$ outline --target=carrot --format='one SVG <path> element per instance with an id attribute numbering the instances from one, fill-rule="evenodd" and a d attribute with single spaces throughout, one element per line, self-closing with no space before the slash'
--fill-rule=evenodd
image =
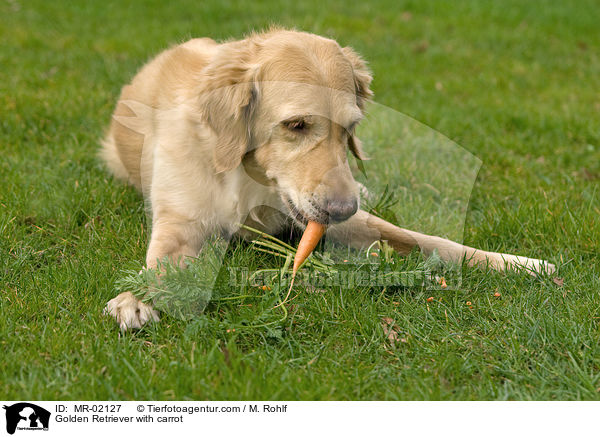
<path id="1" fill-rule="evenodd" d="M 294 259 L 293 265 L 291 282 L 287 293 L 285 297 L 275 308 L 282 306 L 287 302 L 294 284 L 296 274 L 299 268 L 312 252 L 325 232 L 326 226 L 313 221 L 309 221 L 298 245 Z"/>
<path id="2" fill-rule="evenodd" d="M 309 221 L 306 227 L 298 246 L 293 264 L 292 274 L 293 278 L 301 264 L 305 261 L 315 248 L 326 230 L 325 225 L 323 225 L 313 221 Z"/>

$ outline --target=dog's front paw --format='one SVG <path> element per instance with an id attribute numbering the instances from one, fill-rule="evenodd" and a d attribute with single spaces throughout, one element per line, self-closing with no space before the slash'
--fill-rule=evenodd
<path id="1" fill-rule="evenodd" d="M 104 309 L 104 313 L 114 317 L 122 330 L 133 329 L 139 329 L 146 323 L 150 321 L 159 321 L 159 317 L 158 312 L 149 305 L 142 302 L 138 299 L 130 292 L 124 292 L 109 301 Z"/>

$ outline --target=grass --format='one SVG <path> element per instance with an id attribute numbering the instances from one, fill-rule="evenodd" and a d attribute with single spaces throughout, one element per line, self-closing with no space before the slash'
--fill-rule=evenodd
<path id="1" fill-rule="evenodd" d="M 173 5 L 162 2 L 52 2 L 12 0 L 0 3 L 0 288 L 1 398 L 9 399 L 299 399 L 337 400 L 600 399 L 600 268 L 597 257 L 600 252 L 600 103 L 599 8 L 594 2 L 380 1 L 351 6 L 346 2 L 255 3 L 183 1 Z M 384 213 L 415 229 L 452 235 L 458 227 L 467 245 L 549 259 L 558 264 L 562 287 L 551 279 L 466 269 L 459 289 L 431 291 L 417 287 L 396 289 L 327 287 L 320 292 L 301 291 L 288 307 L 288 318 L 265 329 L 235 329 L 260 317 L 269 299 L 212 302 L 201 316 L 187 322 L 169 317 L 137 333 L 121 335 L 114 322 L 100 314 L 126 269 L 139 268 L 148 238 L 143 203 L 135 191 L 111 179 L 94 156 L 119 91 L 145 60 L 170 44 L 193 36 L 236 37 L 272 23 L 291 26 L 332 37 L 360 51 L 371 63 L 376 101 L 445 134 L 444 144 L 458 144 L 482 162 L 471 193 L 448 191 L 460 204 L 441 201 L 420 186 L 427 168 L 414 161 L 404 163 L 407 175 L 383 159 L 373 159 L 367 168 L 368 182 L 378 191 L 389 185 L 398 202 L 388 202 Z M 265 260 L 247 245 L 232 249 L 239 264 L 255 267 Z M 364 143 L 371 156 L 387 158 L 384 134 Z M 391 345 L 381 323 L 393 319 L 398 339 Z M 450 211 L 455 211 L 448 227 L 442 218 Z M 420 262 L 417 255 L 409 256 L 406 266 Z M 434 175 L 437 189 L 444 186 L 443 177 Z"/>

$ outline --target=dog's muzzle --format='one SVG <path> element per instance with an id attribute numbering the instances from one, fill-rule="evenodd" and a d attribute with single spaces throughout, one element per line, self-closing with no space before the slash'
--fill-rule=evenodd
<path id="1" fill-rule="evenodd" d="M 284 201 L 290 212 L 292 218 L 304 225 L 309 221 L 314 221 L 323 224 L 329 224 L 341 222 L 346 220 L 356 213 L 358 209 L 358 201 L 355 197 L 347 199 L 334 198 L 319 202 L 313 199 L 309 199 L 305 208 L 301 208 L 294 203 L 291 199 L 284 197 Z"/>
<path id="2" fill-rule="evenodd" d="M 341 222 L 346 220 L 352 216 L 357 212 L 358 206 L 358 200 L 354 197 L 350 199 L 333 199 L 327 200 L 326 205 L 324 209 L 327 214 L 332 222 Z"/>

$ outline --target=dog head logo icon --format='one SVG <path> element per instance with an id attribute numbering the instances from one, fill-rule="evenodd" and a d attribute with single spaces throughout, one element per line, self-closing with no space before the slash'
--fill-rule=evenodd
<path id="1" fill-rule="evenodd" d="M 45 409 L 34 404 L 28 403 L 18 403 L 10 406 L 6 406 L 2 407 L 6 410 L 6 427 L 8 434 L 14 434 L 17 429 L 22 430 L 48 430 L 50 417 L 51 413 Z"/>

